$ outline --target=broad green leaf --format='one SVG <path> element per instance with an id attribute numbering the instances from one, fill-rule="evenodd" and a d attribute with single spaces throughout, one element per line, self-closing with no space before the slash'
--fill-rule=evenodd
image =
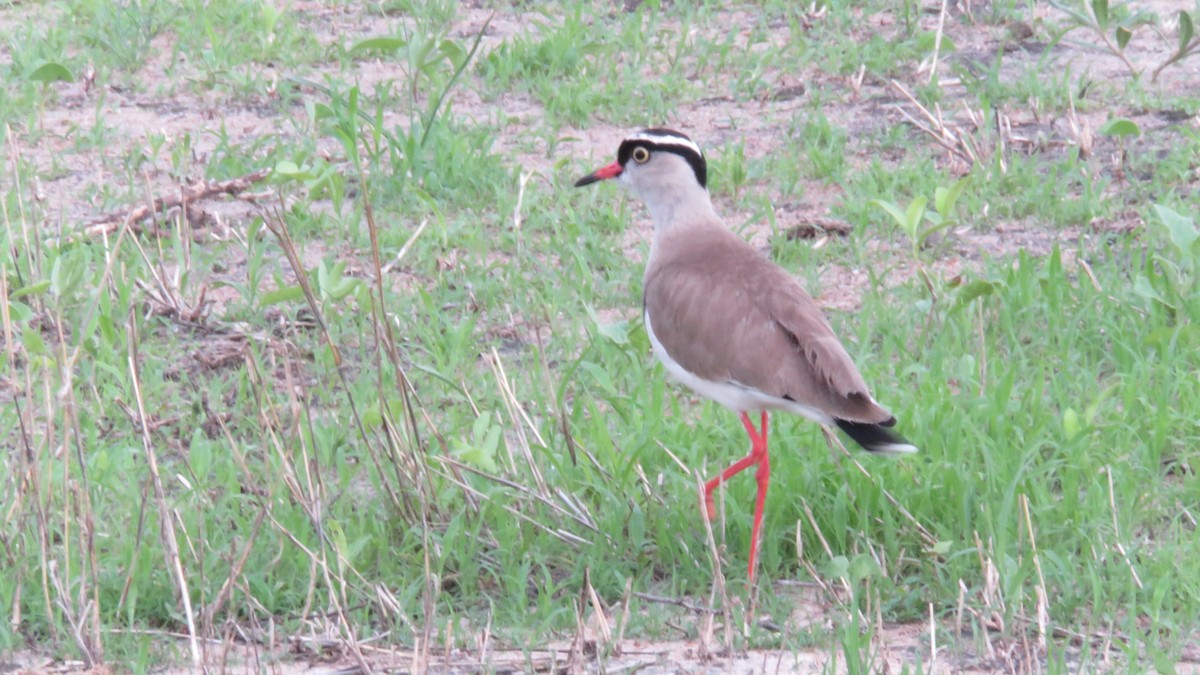
<path id="1" fill-rule="evenodd" d="M 1168 308 L 1175 309 L 1174 305 L 1168 302 L 1154 286 L 1148 277 L 1144 275 L 1140 275 L 1134 280 L 1133 292 L 1139 296 Z"/>
<path id="2" fill-rule="evenodd" d="M 851 561 L 847 571 L 849 579 L 853 582 L 860 582 L 867 578 L 879 576 L 881 571 L 877 563 L 871 556 L 864 554 L 859 554 Z"/>
<path id="3" fill-rule="evenodd" d="M 56 258 L 51 268 L 50 283 L 51 281 L 50 292 L 57 298 L 71 297 L 78 288 L 82 282 L 86 271 L 85 265 L 81 259 L 82 256 L 68 254 Z"/>
<path id="4" fill-rule="evenodd" d="M 589 305 L 586 309 L 599 334 L 618 345 L 625 345 L 629 343 L 629 334 L 631 329 L 629 322 L 624 320 L 611 323 L 604 323 L 600 318 L 593 308 Z"/>
<path id="5" fill-rule="evenodd" d="M 946 540 L 940 540 L 935 543 L 931 549 L 931 552 L 940 556 L 949 553 L 952 547 L 953 542 Z"/>
<path id="6" fill-rule="evenodd" d="M 24 348 L 30 354 L 44 356 L 49 354 L 48 349 L 38 330 L 34 329 L 28 329 L 23 331 L 21 337 Z"/>
<path id="7" fill-rule="evenodd" d="M 1106 31 L 1108 24 L 1108 4 L 1107 0 L 1092 0 L 1092 4 L 1093 14 L 1096 20 L 1097 25 L 1101 31 Z"/>
<path id="8" fill-rule="evenodd" d="M 850 561 L 846 556 L 838 555 L 829 559 L 824 567 L 825 576 L 843 578 L 848 576 Z"/>
<path id="9" fill-rule="evenodd" d="M 1171 240 L 1181 255 L 1189 258 L 1193 253 L 1193 246 L 1200 235 L 1193 220 L 1164 206 L 1155 203 L 1154 208 L 1159 220 L 1166 228 Z M 1191 260 L 1181 261 L 1187 266 Z"/>
<path id="10" fill-rule="evenodd" d="M 498 468 L 495 457 L 500 445 L 502 429 L 500 425 L 493 423 L 491 412 L 484 412 L 474 420 L 470 441 L 456 440 L 456 449 L 454 454 L 465 462 L 482 470 L 494 473 Z"/>
<path id="11" fill-rule="evenodd" d="M 949 53 L 956 50 L 955 44 L 948 35 L 943 34 L 939 46 L 936 32 L 932 31 L 928 31 L 922 33 L 917 36 L 917 48 L 922 52 L 930 53 L 937 47 L 941 53 Z"/>
<path id="12" fill-rule="evenodd" d="M 40 66 L 31 73 L 28 79 L 35 82 L 40 82 L 44 84 L 49 84 L 55 82 L 72 82 L 74 78 L 68 69 L 64 66 L 58 63 L 50 62 Z"/>
<path id="13" fill-rule="evenodd" d="M 977 299 L 995 293 L 997 285 L 993 282 L 985 280 L 975 280 L 959 288 L 952 311 L 961 309 Z"/>
<path id="14" fill-rule="evenodd" d="M 315 271 L 316 272 L 315 285 L 318 291 L 324 293 L 331 285 L 330 277 L 337 274 L 336 265 L 334 270 L 330 270 L 322 260 Z"/>
<path id="15" fill-rule="evenodd" d="M 456 68 L 460 67 L 467 58 L 467 52 L 456 42 L 448 39 L 442 41 L 439 48 L 443 56 Z"/>
<path id="16" fill-rule="evenodd" d="M 10 299 L 16 299 L 28 295 L 33 295 L 42 293 L 51 287 L 51 283 L 48 279 L 21 287 L 10 294 Z"/>
<path id="17" fill-rule="evenodd" d="M 34 313 L 29 306 L 22 302 L 18 302 L 14 300 L 10 300 L 9 305 L 9 310 L 13 323 L 23 323 L 33 318 Z"/>
<path id="18" fill-rule="evenodd" d="M 330 284 L 322 289 L 324 295 L 329 298 L 335 300 L 341 300 L 356 291 L 362 283 L 362 280 L 354 277 L 350 277 L 340 276 Z"/>
<path id="19" fill-rule="evenodd" d="M 1119 50 L 1124 50 L 1132 36 L 1132 31 L 1128 28 L 1124 26 L 1118 26 L 1115 32 L 1117 45 Z"/>
<path id="20" fill-rule="evenodd" d="M 1103 135 L 1120 137 L 1137 136 L 1141 135 L 1140 127 L 1133 121 L 1123 118 L 1111 118 L 1100 128 L 1099 133 Z"/>
<path id="21" fill-rule="evenodd" d="M 473 421 L 472 436 L 477 442 L 483 439 L 491 425 L 492 412 L 488 411 L 484 411 Z"/>
<path id="22" fill-rule="evenodd" d="M 205 481 L 212 467 L 213 452 L 212 451 L 212 444 L 206 439 L 194 437 L 188 451 L 189 462 L 192 470 L 198 481 Z"/>
<path id="23" fill-rule="evenodd" d="M 915 235 L 924 215 L 928 199 L 924 196 L 920 196 L 915 198 L 906 211 L 906 228 L 911 235 Z"/>
<path id="24" fill-rule="evenodd" d="M 1066 440 L 1070 441 L 1077 437 L 1081 429 L 1080 421 L 1077 413 L 1070 407 L 1063 411 L 1062 422 L 1063 433 Z"/>
<path id="25" fill-rule="evenodd" d="M 376 429 L 382 427 L 383 417 L 382 412 L 378 406 L 373 406 L 363 412 L 362 419 L 364 426 L 368 429 Z"/>
<path id="26" fill-rule="evenodd" d="M 579 369 L 589 374 L 593 382 L 604 391 L 608 396 L 619 397 L 625 395 L 615 389 L 609 370 L 601 367 L 593 362 L 585 361 L 580 363 Z"/>
<path id="27" fill-rule="evenodd" d="M 883 200 L 876 199 L 871 202 L 886 211 L 891 216 L 898 226 L 907 231 L 907 217 L 904 211 L 897 205 L 891 202 Z"/>
<path id="28" fill-rule="evenodd" d="M 1187 51 L 1194 34 L 1194 26 L 1192 18 L 1187 11 L 1181 10 L 1179 18 L 1179 42 L 1178 53 L 1182 54 Z"/>
<path id="29" fill-rule="evenodd" d="M 269 305 L 300 300 L 304 298 L 304 294 L 303 290 L 300 286 L 296 285 L 281 288 L 265 293 L 260 301 L 260 306 L 264 307 Z"/>
<path id="30" fill-rule="evenodd" d="M 351 48 L 351 52 L 368 50 L 389 51 L 395 51 L 405 47 L 409 42 L 403 38 L 397 37 L 376 37 L 362 40 L 354 44 Z"/>
<path id="31" fill-rule="evenodd" d="M 282 160 L 276 163 L 274 170 L 276 175 L 292 178 L 303 178 L 308 176 L 308 172 L 300 167 L 292 161 Z"/>
<path id="32" fill-rule="evenodd" d="M 314 121 L 318 121 L 337 117 L 337 113 L 330 105 L 322 103 L 317 103 L 312 106 L 312 114 Z"/>
<path id="33" fill-rule="evenodd" d="M 944 218 L 948 217 L 952 211 L 957 201 L 970 181 L 970 176 L 964 176 L 948 188 L 938 186 L 935 190 L 935 210 Z"/>
<path id="34" fill-rule="evenodd" d="M 325 524 L 326 532 L 330 537 L 337 555 L 335 556 L 339 574 L 344 574 L 347 566 L 351 564 L 351 553 L 347 544 L 345 533 L 340 524 L 331 519 Z"/>

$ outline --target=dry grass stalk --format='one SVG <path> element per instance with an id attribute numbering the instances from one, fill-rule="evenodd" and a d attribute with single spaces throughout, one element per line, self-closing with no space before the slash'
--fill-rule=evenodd
<path id="1" fill-rule="evenodd" d="M 347 374 L 342 370 L 343 359 L 329 332 L 322 308 L 313 290 L 286 223 L 282 218 L 283 209 L 281 204 L 273 217 L 269 217 L 264 220 L 268 228 L 276 237 L 293 271 L 294 277 L 301 288 L 320 332 L 334 360 L 338 376 L 341 380 L 354 423 L 361 438 L 368 448 L 374 448 L 372 437 L 363 423 L 357 402 L 347 393 L 352 390 L 347 380 Z M 405 509 L 406 502 L 389 481 L 381 480 L 390 502 L 396 509 L 409 516 L 415 516 L 411 508 Z M 380 476 L 388 475 L 379 456 L 375 451 L 369 454 Z M 381 411 L 387 417 L 386 406 L 382 406 Z M 400 483 L 405 484 L 402 476 Z M 388 425 L 389 430 L 395 426 Z M 388 324 L 384 321 L 377 323 Z"/>
<path id="2" fill-rule="evenodd" d="M 385 354 L 396 380 L 388 384 L 384 379 L 387 370 L 381 362 L 376 369 L 379 401 L 389 400 L 392 386 L 401 394 L 403 425 L 396 422 L 389 406 L 379 406 L 384 423 L 384 447 L 387 454 L 381 457 L 359 420 L 360 432 L 381 477 L 385 475 L 380 468 L 385 458 L 391 461 L 398 484 L 394 489 L 387 481 L 381 480 L 400 513 L 411 521 L 430 507 L 428 501 L 399 488 L 404 485 L 418 486 L 417 491 L 432 490 L 417 420 L 418 410 L 430 428 L 436 430 L 436 426 L 420 402 L 416 391 L 407 375 L 406 368 L 397 348 L 392 324 L 386 313 L 386 295 L 383 283 L 385 273 L 379 246 L 379 230 L 374 214 L 368 177 L 360 165 L 359 178 L 362 190 L 362 201 L 370 239 L 371 258 L 374 274 L 372 324 L 379 354 Z M 398 253 L 394 262 L 400 262 L 426 227 L 427 221 L 423 221 Z M 445 449 L 445 441 L 439 436 L 439 440 Z"/>
<path id="3" fill-rule="evenodd" d="M 891 106 L 896 110 L 911 124 L 928 135 L 950 152 L 953 156 L 965 162 L 969 167 L 979 163 L 979 156 L 968 136 L 960 130 L 950 128 L 943 119 L 940 110 L 935 106 L 937 114 L 932 113 L 924 106 L 901 84 L 895 80 L 889 80 L 893 87 L 913 105 L 918 109 L 928 122 L 924 123 L 917 119 L 901 106 L 897 105 Z"/>
<path id="4" fill-rule="evenodd" d="M 523 457 L 529 472 L 540 494 L 547 495 L 550 491 L 533 455 L 524 430 L 529 429 L 538 444 L 545 447 L 545 442 L 518 400 L 505 371 L 497 350 L 493 347 L 488 362 L 493 371 L 501 396 L 506 408 Z"/>
<path id="5" fill-rule="evenodd" d="M 182 298 L 181 280 L 190 277 L 191 261 L 190 246 L 191 238 L 188 234 L 186 217 L 181 215 L 180 226 L 172 230 L 178 239 L 177 248 L 183 252 L 183 261 L 173 274 L 168 273 L 162 262 L 166 257 L 163 250 L 161 237 L 155 237 L 155 242 L 158 248 L 156 259 L 152 260 L 139 239 L 135 237 L 131 239 L 151 276 L 153 285 L 139 279 L 135 282 L 159 313 L 179 321 L 194 324 L 204 324 L 208 310 L 206 299 L 207 287 L 202 285 L 194 302 L 188 302 Z M 149 192 L 149 175 L 143 175 Z"/>
<path id="6" fill-rule="evenodd" d="M 848 579 L 844 577 L 839 577 L 842 587 L 843 594 L 836 593 L 833 588 L 825 585 L 817 571 L 807 560 L 801 560 L 808 572 L 821 583 L 828 596 L 841 606 L 845 605 L 842 597 L 850 595 L 851 587 Z M 827 558 L 833 558 L 833 552 L 828 542 L 821 531 L 814 514 L 807 500 L 802 498 L 801 505 L 821 544 Z"/>
<path id="7" fill-rule="evenodd" d="M 931 547 L 937 543 L 937 538 L 925 527 L 915 517 L 890 491 L 880 485 L 872 475 L 828 428 L 821 426 L 823 433 L 828 443 L 839 451 L 841 455 L 851 462 L 863 476 L 875 483 L 885 498 L 900 514 L 914 526 L 927 545 Z"/>
<path id="8" fill-rule="evenodd" d="M 929 69 L 929 74 L 928 83 L 933 83 L 936 77 L 938 63 L 944 32 L 944 28 L 947 11 L 947 0 L 942 0 L 941 7 L 938 18 L 938 23 L 935 35 L 934 48 Z"/>
<path id="9" fill-rule="evenodd" d="M 1129 569 L 1132 578 L 1139 590 L 1143 590 L 1143 584 L 1130 556 L 1121 542 L 1121 538 L 1118 517 L 1118 511 L 1115 498 L 1115 491 L 1111 467 L 1105 466 L 1103 470 L 1107 476 L 1110 510 L 1112 517 L 1114 547 L 1121 556 Z"/>
<path id="10" fill-rule="evenodd" d="M 1037 649 L 1044 651 L 1046 647 L 1047 627 L 1049 621 L 1048 602 L 1048 594 L 1036 542 L 1036 536 L 1031 517 L 1028 496 L 1021 494 L 1019 500 L 1024 522 L 1029 538 L 1031 554 L 1038 577 L 1038 581 L 1035 591 L 1037 639 Z"/>
<path id="11" fill-rule="evenodd" d="M 724 651 L 728 654 L 734 654 L 733 633 L 733 620 L 723 572 L 720 551 L 717 546 L 712 524 L 707 515 L 704 477 L 699 473 L 694 471 L 697 489 L 698 504 L 705 533 L 710 565 L 712 572 L 712 584 L 709 597 L 709 606 L 715 608 L 719 601 L 724 633 Z M 713 649 L 716 611 L 705 612 L 701 621 L 700 642 L 698 649 L 698 657 L 702 662 L 716 656 Z M 723 508 L 720 516 L 724 520 Z"/>
<path id="12" fill-rule="evenodd" d="M 633 592 L 632 596 L 651 603 L 675 606 L 700 614 L 712 614 L 718 611 L 710 607 L 699 605 L 688 601 L 681 598 L 662 596 L 640 592 Z"/>
<path id="13" fill-rule="evenodd" d="M 837 597 L 833 589 L 829 586 L 804 554 L 804 547 L 802 534 L 803 526 L 803 521 L 799 519 L 796 522 L 795 539 L 795 543 L 797 554 L 797 559 L 800 564 L 814 581 L 814 584 L 824 593 L 826 597 L 833 598 Z M 808 516 L 811 522 L 812 517 L 811 510 L 808 506 L 806 501 L 802 499 L 802 505 L 808 512 Z M 818 536 L 820 536 L 819 528 L 818 531 Z"/>
<path id="14" fill-rule="evenodd" d="M 975 537 L 976 550 L 980 560 L 983 582 L 981 592 L 984 612 L 980 613 L 968 606 L 968 611 L 975 615 L 981 626 L 985 628 L 983 635 L 988 656 L 993 659 L 996 654 L 988 629 L 992 629 L 1001 633 L 1005 633 L 1004 615 L 1006 608 L 1000 585 L 999 571 L 994 562 L 994 553 L 990 541 L 986 551 L 977 531 Z"/>
<path id="15" fill-rule="evenodd" d="M 191 603 L 190 591 L 186 575 L 184 571 L 174 526 L 160 474 L 157 457 L 148 427 L 144 423 L 140 425 L 143 446 L 158 508 L 160 531 L 162 537 L 167 567 L 173 574 L 188 629 L 190 653 L 193 667 L 199 667 L 201 663 L 194 612 Z M 139 419 L 143 421 L 148 418 L 142 393 L 139 369 L 137 321 L 132 309 L 126 324 L 128 363 Z"/>
<path id="16" fill-rule="evenodd" d="M 510 488 L 569 518 L 573 517 L 571 513 L 549 499 L 516 482 L 484 471 L 447 456 L 433 456 L 432 459 L 440 463 L 453 466 L 463 471 L 469 472 Z M 571 532 L 549 526 L 508 505 L 501 505 L 504 509 L 523 521 L 569 544 L 575 546 L 592 543 L 590 541 Z M 470 492 L 480 498 L 487 498 L 483 494 L 476 491 L 450 473 L 444 473 L 442 476 L 462 489 Z M 599 534 L 603 534 L 594 525 L 588 528 Z"/>
<path id="17" fill-rule="evenodd" d="M 261 505 L 250 534 L 245 543 L 239 556 L 231 566 L 230 571 L 214 599 L 201 610 L 201 625 L 204 636 L 213 634 L 213 619 L 229 600 L 237 579 L 241 578 L 247 561 L 255 543 L 262 524 L 266 516 L 266 508 Z"/>

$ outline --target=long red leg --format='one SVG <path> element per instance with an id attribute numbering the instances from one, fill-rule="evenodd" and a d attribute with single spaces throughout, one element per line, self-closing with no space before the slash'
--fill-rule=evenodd
<path id="1" fill-rule="evenodd" d="M 757 484 L 757 492 L 748 565 L 748 576 L 750 583 L 754 581 L 756 566 L 757 555 L 760 543 L 760 531 L 770 476 L 770 467 L 767 443 L 768 433 L 768 416 L 764 410 L 761 420 L 761 454 L 755 476 Z"/>
<path id="2" fill-rule="evenodd" d="M 749 557 L 749 577 L 752 582 L 755 572 L 760 529 L 770 473 L 767 441 L 768 435 L 768 413 L 764 410 L 761 414 L 761 431 L 755 428 L 747 413 L 742 411 L 740 418 L 751 441 L 751 448 L 748 455 L 739 460 L 705 484 L 705 502 L 707 515 L 710 520 L 715 517 L 715 507 L 712 493 L 719 486 L 738 473 L 757 464 L 756 479 L 758 486 L 752 532 L 752 538 Z"/>

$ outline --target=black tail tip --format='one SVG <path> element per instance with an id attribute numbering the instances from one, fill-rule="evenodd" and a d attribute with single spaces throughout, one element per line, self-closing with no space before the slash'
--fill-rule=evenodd
<path id="1" fill-rule="evenodd" d="M 863 448 L 871 452 L 887 454 L 910 454 L 918 452 L 918 448 L 897 433 L 888 428 L 896 423 L 894 418 L 882 424 L 856 422 L 840 419 L 835 419 L 837 426 Z"/>

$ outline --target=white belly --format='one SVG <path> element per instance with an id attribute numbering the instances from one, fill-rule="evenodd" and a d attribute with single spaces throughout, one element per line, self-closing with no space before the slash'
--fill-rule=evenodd
<path id="1" fill-rule="evenodd" d="M 817 409 L 786 399 L 773 396 L 752 387 L 730 380 L 721 382 L 705 379 L 689 371 L 672 358 L 655 334 L 648 314 L 644 312 L 643 319 L 655 355 L 664 366 L 670 375 L 699 394 L 737 412 L 747 412 L 767 410 L 784 410 L 830 426 L 834 422 L 831 416 Z"/>

